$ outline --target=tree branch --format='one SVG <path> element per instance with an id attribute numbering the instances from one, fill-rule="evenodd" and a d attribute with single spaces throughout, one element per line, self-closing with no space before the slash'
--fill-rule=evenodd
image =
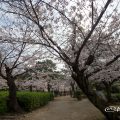
<path id="1" fill-rule="evenodd" d="M 107 63 L 106 62 L 106 66 L 109 66 L 110 65 L 120 58 L 120 54 L 119 54 L 112 59 L 112 60 Z"/>
<path id="2" fill-rule="evenodd" d="M 99 16 L 97 20 L 93 26 L 91 30 L 84 40 L 82 44 L 77 53 L 77 56 L 75 62 L 76 63 L 78 64 L 78 60 L 82 50 L 91 36 L 93 32 L 98 24 L 102 17 L 109 5 L 112 0 L 108 0 L 105 5 Z"/>

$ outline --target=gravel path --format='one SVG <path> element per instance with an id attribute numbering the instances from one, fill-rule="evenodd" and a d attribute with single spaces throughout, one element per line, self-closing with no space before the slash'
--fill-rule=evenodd
<path id="1" fill-rule="evenodd" d="M 55 98 L 55 100 L 49 103 L 49 104 L 42 108 L 34 111 L 23 116 L 18 119 L 18 118 L 13 119 L 15 120 L 104 120 L 104 116 L 86 99 L 84 99 L 80 101 L 78 101 L 75 99 L 71 98 L 67 96 L 65 97 L 59 97 Z M 8 120 L 10 120 L 9 118 Z"/>

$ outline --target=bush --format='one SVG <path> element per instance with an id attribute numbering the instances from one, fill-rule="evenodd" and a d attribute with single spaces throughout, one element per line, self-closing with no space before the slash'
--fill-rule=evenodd
<path id="1" fill-rule="evenodd" d="M 117 94 L 112 94 L 112 101 L 115 102 L 120 102 L 120 93 L 115 93 Z"/>
<path id="2" fill-rule="evenodd" d="M 30 111 L 34 109 L 38 108 L 45 105 L 51 100 L 53 100 L 53 96 L 52 93 L 42 92 L 44 93 L 40 92 L 19 92 L 17 95 L 18 101 L 21 107 L 26 111 Z"/>
<path id="3" fill-rule="evenodd" d="M 50 101 L 54 99 L 53 95 L 52 93 L 44 92 L 17 92 L 17 98 L 19 103 L 23 110 L 28 111 L 30 111 L 45 105 Z M 7 104 L 7 100 L 8 94 L 7 92 L 0 92 L 0 113 L 4 113 L 8 112 Z"/>
<path id="4" fill-rule="evenodd" d="M 6 103 L 7 99 L 5 96 L 0 96 L 0 113 L 3 114 L 6 112 L 8 112 L 7 105 L 7 101 Z"/>
<path id="5" fill-rule="evenodd" d="M 7 99 L 8 93 L 4 91 L 5 92 L 0 92 L 0 113 L 3 114 L 7 112 L 8 112 L 7 105 Z"/>
<path id="6" fill-rule="evenodd" d="M 77 98 L 79 100 L 83 99 L 81 97 L 81 91 L 77 90 L 79 91 L 75 91 L 75 98 Z"/>
<path id="7" fill-rule="evenodd" d="M 111 92 L 114 93 L 120 93 L 120 86 L 114 85 L 113 85 L 111 89 Z"/>

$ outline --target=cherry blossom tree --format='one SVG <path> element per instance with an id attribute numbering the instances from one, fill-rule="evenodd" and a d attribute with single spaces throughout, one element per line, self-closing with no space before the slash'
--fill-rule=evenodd
<path id="1" fill-rule="evenodd" d="M 42 45 L 51 52 L 51 53 L 60 58 L 68 65 L 72 73 L 71 75 L 81 89 L 91 102 L 110 120 L 119 120 L 118 114 L 114 113 L 105 112 L 105 108 L 109 106 L 109 102 L 101 97 L 91 86 L 91 79 L 96 80 L 94 76 L 99 75 L 101 81 L 103 78 L 103 74 L 104 72 L 109 75 L 104 76 L 104 81 L 108 81 L 110 73 L 115 72 L 115 75 L 112 81 L 120 79 L 118 73 L 120 69 L 113 70 L 114 64 L 119 65 L 119 56 L 120 58 L 119 50 L 120 52 L 119 46 L 120 18 L 119 20 L 120 15 L 119 6 L 119 1 L 117 0 L 112 1 L 112 0 L 99 1 L 95 0 L 82 0 L 84 1 L 76 0 L 71 0 L 73 1 L 67 0 L 22 0 L 20 1 L 5 1 L 1 3 L 1 11 L 6 13 L 10 13 L 14 16 L 16 15 L 19 20 L 29 20 L 29 30 L 32 30 L 35 37 L 33 37 L 30 35 L 28 40 L 24 40 L 25 43 L 30 43 Z M 15 41 L 19 41 L 19 39 Z"/>
<path id="2" fill-rule="evenodd" d="M 107 97 L 109 103 L 110 102 L 112 98 L 110 97 L 112 97 L 111 94 L 111 90 L 112 86 L 115 82 L 119 82 L 119 77 L 120 79 L 119 73 L 119 69 L 120 71 L 119 66 L 119 62 L 117 62 L 108 67 L 103 68 L 102 70 L 97 73 L 93 75 L 88 79 L 92 80 L 90 81 L 93 82 L 96 84 L 100 84 L 104 85 L 105 89 L 105 92 L 107 93 Z M 97 81 L 94 81 L 95 80 Z"/>
<path id="3" fill-rule="evenodd" d="M 36 54 L 40 52 L 40 48 L 34 48 L 34 46 L 32 45 L 27 45 L 29 44 L 22 42 L 24 43 L 16 43 L 11 41 L 14 39 L 11 35 L 3 34 L 5 32 L 2 32 L 1 40 L 2 42 L 0 44 L 0 75 L 3 79 L 7 81 L 7 84 L 9 88 L 9 95 L 8 102 L 8 106 L 10 110 L 11 111 L 18 112 L 22 112 L 22 110 L 17 101 L 16 92 L 17 88 L 16 90 L 15 80 L 23 74 L 26 73 L 35 62 L 35 60 L 40 56 Z M 33 49 L 30 48 L 32 47 Z M 7 43 L 6 41 L 7 39 Z"/>
<path id="4" fill-rule="evenodd" d="M 34 73 L 34 76 L 32 77 L 39 79 L 40 81 L 44 79 L 44 80 L 47 84 L 47 91 L 51 92 L 49 91 L 53 90 L 55 90 L 51 88 L 54 87 L 54 82 L 62 80 L 60 81 L 64 81 L 65 79 L 65 75 L 61 73 L 62 72 L 56 70 L 57 66 L 56 67 L 56 63 L 49 59 L 44 59 L 46 60 L 39 61 L 38 60 L 33 68 L 30 69 L 32 69 L 30 74 Z"/>

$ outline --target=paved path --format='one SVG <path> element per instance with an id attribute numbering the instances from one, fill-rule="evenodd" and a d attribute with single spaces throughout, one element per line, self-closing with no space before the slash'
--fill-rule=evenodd
<path id="1" fill-rule="evenodd" d="M 51 102 L 46 106 L 40 109 L 34 111 L 25 115 L 24 118 L 19 119 L 21 120 L 104 120 L 104 118 L 102 114 L 86 99 L 80 100 L 82 101 L 78 101 L 75 99 L 71 98 L 67 96 L 65 97 L 61 97 L 55 98 L 55 100 Z"/>

